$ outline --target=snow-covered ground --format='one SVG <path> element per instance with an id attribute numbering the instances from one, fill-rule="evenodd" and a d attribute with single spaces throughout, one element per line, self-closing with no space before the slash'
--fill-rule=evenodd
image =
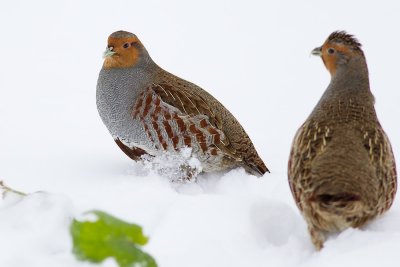
<path id="1" fill-rule="evenodd" d="M 368 60 L 372 90 L 376 98 L 376 108 L 381 122 L 391 140 L 395 154 L 400 160 L 400 93 L 398 80 L 400 5 L 398 1 L 277 1 L 176 1 L 76 1 L 39 1 L 5 1 L 0 8 L 1 41 L 0 88 L 0 179 L 13 188 L 29 193 L 40 191 L 21 200 L 10 198 L 0 201 L 0 266 L 92 266 L 76 261 L 72 254 L 68 228 L 71 217 L 90 209 L 100 209 L 143 226 L 151 241 L 144 247 L 162 267 L 235 266 L 384 266 L 398 262 L 400 245 L 400 209 L 398 198 L 391 210 L 383 217 L 361 230 L 350 229 L 328 240 L 322 252 L 315 252 L 309 239 L 305 224 L 293 202 L 287 183 L 286 168 L 290 145 L 296 130 L 308 115 L 329 83 L 329 76 L 320 59 L 309 56 L 312 49 L 320 45 L 333 30 L 346 30 L 356 35 L 362 43 Z M 171 72 L 196 83 L 209 91 L 233 112 L 248 132 L 271 172 L 259 180 L 240 169 L 223 174 L 202 177 L 197 184 L 173 184 L 153 173 L 145 173 L 140 165 L 131 162 L 114 143 L 98 115 L 95 103 L 95 88 L 107 37 L 111 32 L 122 29 L 135 32 L 158 64 Z M 113 262 L 108 260 L 103 266 L 114 266 Z"/>

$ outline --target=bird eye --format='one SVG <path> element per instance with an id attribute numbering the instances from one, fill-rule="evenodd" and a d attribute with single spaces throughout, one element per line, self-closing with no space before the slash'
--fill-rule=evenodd
<path id="1" fill-rule="evenodd" d="M 335 53 L 335 50 L 332 48 L 330 48 L 327 50 L 329 54 L 331 54 Z"/>
<path id="2" fill-rule="evenodd" d="M 125 43 L 123 46 L 123 48 L 128 48 L 129 47 L 129 43 Z"/>

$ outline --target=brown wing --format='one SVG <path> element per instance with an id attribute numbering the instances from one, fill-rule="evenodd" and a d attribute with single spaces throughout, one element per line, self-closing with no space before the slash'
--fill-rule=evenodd
<path id="1" fill-rule="evenodd" d="M 365 132 L 364 137 L 364 147 L 368 150 L 370 157 L 371 162 L 374 166 L 376 170 L 378 179 L 382 182 L 379 189 L 380 190 L 379 195 L 382 196 L 380 205 L 379 206 L 379 214 L 389 209 L 393 202 L 396 193 L 397 187 L 397 177 L 395 161 L 390 142 L 386 134 L 378 122 L 377 128 L 371 129 Z"/>
<path id="2" fill-rule="evenodd" d="M 293 141 L 288 164 L 288 178 L 291 191 L 296 203 L 300 210 L 302 210 L 301 195 L 311 187 L 311 164 L 317 153 L 322 152 L 331 138 L 332 133 L 332 129 L 326 126 L 322 126 L 317 123 L 309 122 L 305 122 L 298 130 Z"/>
<path id="3" fill-rule="evenodd" d="M 157 149 L 168 151 L 176 151 L 186 146 L 193 148 L 194 151 L 206 156 L 205 158 L 224 155 L 236 160 L 235 155 L 225 148 L 227 141 L 224 133 L 216 127 L 218 121 L 215 115 L 207 108 L 207 104 L 197 97 L 190 98 L 183 93 L 178 93 L 163 85 L 157 84 L 153 84 L 140 94 L 138 99 L 133 109 L 133 116 L 143 122 L 146 133 Z M 196 105 L 197 101 L 202 104 Z M 209 122 L 211 117 L 213 123 Z"/>
<path id="4" fill-rule="evenodd" d="M 222 142 L 217 146 L 225 153 L 237 161 L 242 163 L 241 165 L 249 172 L 257 176 L 262 176 L 265 172 L 269 172 L 264 163 L 258 155 L 250 139 L 241 127 L 241 131 L 237 129 L 237 132 L 233 133 L 226 132 L 223 121 L 222 114 L 214 110 L 209 103 L 194 90 L 189 90 L 191 87 L 185 84 L 186 81 L 177 81 L 172 85 L 165 82 L 159 82 L 160 87 L 155 89 L 156 93 L 161 97 L 164 102 L 179 109 L 181 112 L 190 116 L 201 115 L 206 116 L 210 124 L 219 130 L 223 132 L 225 137 Z M 234 139 L 235 143 L 232 142 L 229 137 L 230 133 Z M 202 93 L 206 93 L 203 89 Z"/>
<path id="5" fill-rule="evenodd" d="M 158 96 L 165 102 L 178 109 L 184 114 L 191 116 L 201 115 L 205 115 L 213 126 L 219 129 L 223 128 L 222 127 L 221 117 L 214 113 L 212 109 L 202 97 L 194 93 L 193 91 L 185 90 L 182 88 L 177 89 L 173 86 L 166 83 L 159 83 L 157 87 L 156 85 L 153 89 Z"/>

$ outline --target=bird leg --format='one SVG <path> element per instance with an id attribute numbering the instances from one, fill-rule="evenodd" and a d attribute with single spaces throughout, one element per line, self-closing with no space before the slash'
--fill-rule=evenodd
<path id="1" fill-rule="evenodd" d="M 308 230 L 311 236 L 311 240 L 317 250 L 318 251 L 322 249 L 323 247 L 323 243 L 324 243 L 326 238 L 324 233 L 325 232 L 321 230 L 312 225 L 308 225 Z"/>

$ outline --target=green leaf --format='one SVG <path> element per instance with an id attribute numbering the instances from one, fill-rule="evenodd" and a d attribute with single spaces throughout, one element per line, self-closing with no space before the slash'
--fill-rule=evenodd
<path id="1" fill-rule="evenodd" d="M 113 257 L 120 267 L 156 267 L 157 265 L 154 259 L 148 254 L 142 251 L 140 247 L 148 242 L 148 238 L 144 235 L 141 227 L 135 224 L 130 224 L 101 211 L 92 211 L 85 213 L 89 218 L 94 216 L 95 220 L 80 221 L 73 219 L 70 229 L 73 241 L 73 251 L 77 258 L 81 260 L 87 260 L 92 262 L 99 263 L 109 257 Z"/>

